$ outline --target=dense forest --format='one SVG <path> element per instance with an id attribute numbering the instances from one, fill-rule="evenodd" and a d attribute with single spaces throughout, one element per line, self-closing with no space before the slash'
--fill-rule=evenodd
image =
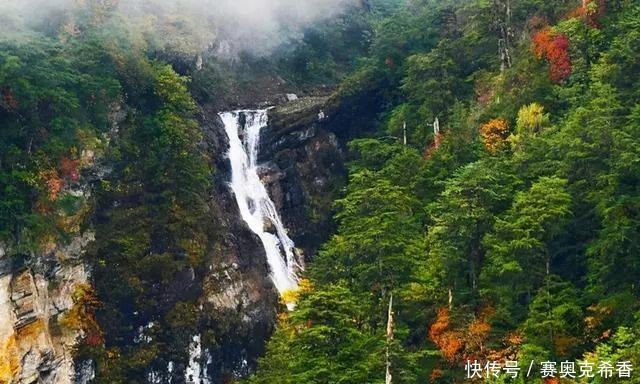
<path id="1" fill-rule="evenodd" d="M 283 316 L 252 383 L 384 383 L 385 351 L 389 348 L 393 383 L 464 381 L 466 360 L 485 362 L 517 360 L 523 363 L 554 361 L 629 361 L 639 364 L 638 272 L 640 159 L 639 134 L 638 54 L 640 7 L 634 1 L 508 1 L 415 2 L 376 22 L 368 53 L 355 72 L 342 81 L 334 99 L 353 106 L 353 118 L 368 135 L 350 141 L 349 185 L 335 206 L 338 231 L 323 247 L 311 265 L 296 311 Z M 393 295 L 393 340 L 388 340 L 388 304 Z M 596 377 L 577 382 L 615 382 Z M 503 375 L 486 382 L 508 382 Z M 440 128 L 434 132 L 436 118 Z"/>
<path id="2" fill-rule="evenodd" d="M 181 51 L 180 44 L 160 44 L 145 32 L 126 29 L 114 1 L 85 1 L 74 16 L 56 15 L 29 32 L 13 30 L 10 23 L 0 26 L 0 258 L 10 258 L 9 264 L 29 266 L 36 255 L 53 255 L 57 243 L 68 244 L 90 227 L 95 234 L 81 260 L 90 267 L 90 278 L 73 291 L 73 307 L 58 319 L 55 332 L 78 331 L 80 336 L 72 355 L 77 364 L 93 361 L 95 383 L 154 383 L 149 369 L 186 368 L 192 335 L 205 328 L 201 342 L 224 353 L 233 325 L 224 313 L 208 310 L 198 302 L 210 267 L 206 255 L 220 250 L 223 212 L 212 205 L 220 172 L 204 144 L 202 107 L 236 109 L 237 94 L 266 76 L 278 77 L 291 93 L 327 96 L 326 114 L 340 116 L 334 131 L 345 148 L 348 180 L 330 205 L 335 229 L 315 255 L 308 255 L 292 312 L 280 305 L 275 329 L 255 367 L 226 367 L 235 373 L 218 381 L 257 384 L 321 383 L 334 384 L 385 383 L 397 383 L 574 383 L 639 382 L 640 376 L 620 377 L 620 361 L 640 369 L 640 45 L 640 4 L 635 0 L 410 0 L 363 0 L 333 18 L 316 21 L 266 55 L 240 54 L 231 61 L 203 52 L 206 63 L 193 66 L 194 53 Z M 486 364 L 519 361 L 520 375 L 492 374 Z M 560 362 L 576 362 L 576 376 L 560 378 Z M 556 377 L 540 376 L 542 362 L 558 362 Z M 578 362 L 593 364 L 594 377 L 579 377 Z M 0 364 L 0 383 L 10 383 L 11 367 Z M 470 378 L 469 362 L 482 364 L 482 377 Z M 597 373 L 603 361 L 612 364 L 612 377 Z M 148 323 L 148 332 L 131 342 Z M 534 361 L 532 376 L 523 375 Z"/>

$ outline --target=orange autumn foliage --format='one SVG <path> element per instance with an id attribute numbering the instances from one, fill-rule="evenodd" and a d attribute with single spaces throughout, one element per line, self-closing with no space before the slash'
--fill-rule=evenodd
<path id="1" fill-rule="evenodd" d="M 445 307 L 439 310 L 435 320 L 429 329 L 428 335 L 441 352 L 446 360 L 451 363 L 457 363 L 468 360 L 489 361 L 502 361 L 515 359 L 522 339 L 518 334 L 510 334 L 503 342 L 504 348 L 499 350 L 490 349 L 491 333 L 492 327 L 489 320 L 496 310 L 491 306 L 484 306 L 469 323 L 454 326 L 449 309 Z"/>
<path id="2" fill-rule="evenodd" d="M 488 360 L 487 356 L 492 352 L 487 349 L 487 343 L 489 339 L 491 329 L 491 325 L 488 319 L 494 314 L 495 310 L 492 306 L 486 306 L 480 310 L 476 317 L 467 327 L 464 333 L 465 347 L 465 359 L 473 359 Z"/>
<path id="3" fill-rule="evenodd" d="M 535 56 L 541 59 L 545 59 L 549 64 L 549 77 L 554 83 L 559 84 L 563 83 L 572 73 L 572 63 L 569 53 L 570 43 L 568 37 L 563 34 L 554 32 L 551 28 L 546 27 L 536 33 L 533 37 L 533 52 Z"/>
<path id="4" fill-rule="evenodd" d="M 480 126 L 480 134 L 483 140 L 485 146 L 489 152 L 494 153 L 504 147 L 507 138 L 509 134 L 509 129 L 507 121 L 503 119 L 493 119 L 488 122 Z"/>
<path id="5" fill-rule="evenodd" d="M 64 181 L 59 175 L 57 171 L 53 170 L 48 170 L 46 171 L 40 171 L 39 176 L 40 180 L 44 183 L 47 193 L 49 200 L 53 201 L 57 200 L 60 192 L 64 186 Z"/>
<path id="6" fill-rule="evenodd" d="M 443 372 L 441 368 L 439 367 L 435 367 L 431 372 L 429 376 L 430 382 L 435 382 L 443 376 Z"/>
<path id="7" fill-rule="evenodd" d="M 80 284 L 74 289 L 73 298 L 74 305 L 64 316 L 61 320 L 61 324 L 70 329 L 82 331 L 84 335 L 84 340 L 87 345 L 92 346 L 97 346 L 104 343 L 104 335 L 95 317 L 95 312 L 102 304 L 97 297 L 95 291 L 91 285 L 87 284 Z"/>
<path id="8" fill-rule="evenodd" d="M 606 0 L 583 0 L 582 5 L 569 14 L 569 17 L 581 17 L 585 18 L 587 25 L 593 28 L 601 28 L 600 18 L 606 14 Z"/>
<path id="9" fill-rule="evenodd" d="M 535 33 L 533 37 L 532 36 L 533 45 L 532 49 L 534 54 L 537 58 L 541 59 L 545 57 L 547 51 L 547 47 L 551 44 L 553 33 L 550 27 L 546 27 Z"/>
<path id="10" fill-rule="evenodd" d="M 468 337 L 472 340 L 478 345 L 481 350 L 482 348 L 482 344 L 487 337 L 491 329 L 491 325 L 483 319 L 477 319 L 470 324 L 468 330 Z"/>
<path id="11" fill-rule="evenodd" d="M 462 336 L 459 332 L 450 329 L 450 314 L 448 308 L 441 308 L 438 312 L 435 322 L 431 326 L 428 333 L 429 337 L 437 346 L 449 362 L 453 362 L 457 360 L 458 354 L 463 348 L 463 343 Z"/>
<path id="12" fill-rule="evenodd" d="M 587 308 L 587 312 L 588 314 L 585 318 L 585 323 L 587 330 L 591 333 L 595 333 L 600 341 L 608 337 L 607 333 L 610 331 L 605 325 L 613 313 L 613 309 L 610 306 L 599 304 L 595 305 L 592 305 Z"/>
<path id="13" fill-rule="evenodd" d="M 523 341 L 522 335 L 518 331 L 514 331 L 507 334 L 502 340 L 502 344 L 501 348 L 497 350 L 493 350 L 488 353 L 487 358 L 490 361 L 496 361 L 517 360 L 519 351 Z"/>

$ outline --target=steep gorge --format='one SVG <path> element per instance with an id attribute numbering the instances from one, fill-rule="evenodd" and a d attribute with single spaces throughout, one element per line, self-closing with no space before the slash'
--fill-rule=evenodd
<path id="1" fill-rule="evenodd" d="M 206 258 L 200 297 L 193 298 L 206 318 L 216 323 L 216 345 L 204 342 L 194 360 L 201 368 L 183 368 L 200 376 L 191 378 L 193 383 L 218 382 L 229 376 L 245 376 L 254 369 L 255 360 L 263 351 L 265 341 L 272 332 L 279 307 L 278 294 L 270 277 L 271 272 L 263 246 L 243 220 L 230 185 L 231 169 L 228 157 L 229 144 L 223 123 L 217 113 L 202 114 L 200 125 L 204 133 L 203 144 L 217 169 L 210 204 L 215 224 L 210 242 L 212 247 Z M 88 229 L 72 239 L 68 245 L 51 244 L 46 253 L 32 255 L 19 263 L 13 258 L 2 258 L 2 330 L 4 365 L 0 371 L 7 382 L 25 383 L 38 382 L 57 384 L 83 382 L 93 375 L 93 363 L 89 360 L 73 361 L 76 338 L 80 331 L 63 330 L 56 324 L 67 315 L 80 299 L 78 291 L 90 283 L 90 266 L 83 259 L 83 254 L 94 239 L 92 230 Z M 271 111 L 275 121 L 262 130 L 259 152 L 261 178 L 297 245 L 300 257 L 312 257 L 320 243 L 326 239 L 332 229 L 330 203 L 343 181 L 342 149 L 334 135 L 324 129 L 318 116 L 322 107 L 318 99 L 302 99 L 290 105 L 284 104 Z M 170 362 L 171 371 L 149 370 L 149 382 L 164 382 L 175 375 L 182 377 L 178 363 Z M 147 337 L 142 326 L 134 343 L 144 343 Z M 287 126 L 277 120 L 295 116 L 297 122 Z M 91 196 L 90 182 L 76 188 Z M 200 333 L 209 331 L 212 323 L 203 322 Z M 186 280 L 175 284 L 191 284 Z M 189 355 L 185 349 L 183 359 Z M 9 251 L 3 248 L 3 255 Z"/>

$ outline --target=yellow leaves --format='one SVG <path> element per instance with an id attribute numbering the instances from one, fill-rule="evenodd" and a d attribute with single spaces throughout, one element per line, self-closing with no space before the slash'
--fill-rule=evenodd
<path id="1" fill-rule="evenodd" d="M 283 291 L 280 298 L 281 302 L 287 305 L 296 303 L 299 297 L 299 290 L 292 289 L 290 290 Z"/>
<path id="2" fill-rule="evenodd" d="M 289 290 L 282 292 L 281 297 L 281 302 L 286 305 L 295 304 L 298 300 L 301 294 L 311 292 L 313 289 L 312 283 L 307 279 L 301 279 L 299 282 L 298 288 L 293 290 Z"/>
<path id="3" fill-rule="evenodd" d="M 523 106 L 519 111 L 516 124 L 516 132 L 519 134 L 532 134 L 539 133 L 549 122 L 549 115 L 544 113 L 544 108 L 538 102 Z"/>
<path id="4" fill-rule="evenodd" d="M 61 325 L 69 329 L 77 331 L 83 331 L 86 343 L 91 346 L 96 346 L 102 344 L 104 340 L 102 331 L 99 326 L 95 318 L 95 312 L 101 303 L 98 299 L 92 286 L 88 284 L 78 284 L 75 288 L 72 298 L 74 303 L 73 307 L 59 320 Z"/>
<path id="5" fill-rule="evenodd" d="M 18 372 L 20 365 L 20 363 L 15 352 L 16 348 L 16 342 L 15 335 L 13 334 L 9 337 L 0 343 L 0 383 L 10 383 Z"/>
<path id="6" fill-rule="evenodd" d="M 313 286 L 310 280 L 308 279 L 301 279 L 299 282 L 299 292 L 308 293 L 312 292 L 313 290 Z"/>
<path id="7" fill-rule="evenodd" d="M 479 130 L 485 146 L 488 151 L 493 154 L 509 145 L 513 148 L 519 148 L 524 138 L 530 136 L 540 133 L 550 122 L 549 114 L 546 114 L 543 106 L 537 103 L 531 103 L 520 108 L 516 122 L 516 127 L 514 135 L 510 133 L 509 123 L 505 119 L 499 118 L 492 119 L 481 125 Z"/>
<path id="8" fill-rule="evenodd" d="M 549 123 L 549 115 L 544 112 L 544 107 L 537 103 L 533 103 L 523 106 L 519 111 L 517 117 L 515 134 L 510 134 L 509 124 L 505 119 L 499 118 L 492 119 L 480 126 L 480 134 L 487 150 L 493 154 L 506 147 L 510 144 L 514 148 L 519 147 L 526 136 L 534 135 L 542 131 Z"/>
<path id="9" fill-rule="evenodd" d="M 481 125 L 480 130 L 480 134 L 487 150 L 491 153 L 495 153 L 499 150 L 505 147 L 507 138 L 509 135 L 509 131 L 508 122 L 503 119 L 497 118 L 491 120 L 486 123 Z"/>

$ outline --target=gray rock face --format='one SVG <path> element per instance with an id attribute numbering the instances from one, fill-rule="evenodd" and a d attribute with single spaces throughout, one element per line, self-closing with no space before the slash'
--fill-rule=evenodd
<path id="1" fill-rule="evenodd" d="M 270 273 L 262 244 L 242 219 L 235 199 L 228 185 L 231 172 L 226 155 L 229 146 L 225 130 L 215 110 L 204 110 L 200 122 L 204 135 L 203 146 L 209 154 L 216 171 L 209 207 L 215 226 L 210 236 L 204 271 L 191 271 L 182 279 L 184 284 L 203 286 L 194 297 L 189 296 L 186 300 L 196 300 L 202 316 L 197 356 L 189 356 L 189 366 L 207 377 L 210 383 L 220 383 L 249 375 L 255 367 L 257 358 L 264 352 L 265 343 L 273 331 L 280 303 Z M 34 255 L 16 263 L 5 244 L 0 244 L 0 344 L 0 366 L 4 355 L 9 371 L 14 372 L 10 381 L 0 377 L 0 383 L 38 383 L 57 384 L 88 383 L 94 375 L 94 366 L 91 360 L 74 362 L 72 351 L 79 334 L 62 326 L 60 321 L 74 305 L 73 295 L 77 287 L 88 282 L 88 274 L 82 260 L 84 249 L 95 238 L 92 232 L 76 234 L 66 246 L 51 244 L 41 255 Z M 312 256 L 332 231 L 331 203 L 344 183 L 343 155 L 339 142 L 318 118 L 324 98 L 301 98 L 273 111 L 271 124 L 264 129 L 260 157 L 263 164 L 260 175 L 298 247 L 295 254 Z M 151 382 L 163 382 L 164 378 L 179 379 L 185 367 L 179 362 L 167 361 L 167 369 L 149 373 Z M 107 164 L 87 170 L 87 179 L 97 180 L 110 171 Z M 86 185 L 67 191 L 86 198 L 92 192 Z M 117 135 L 117 124 L 113 125 L 112 135 Z M 122 114 L 115 110 L 114 121 Z M 265 222 L 265 228 L 273 227 L 273 223 Z M 94 154 L 85 154 L 93 160 Z M 144 342 L 144 335 L 137 340 Z"/>
<path id="2" fill-rule="evenodd" d="M 263 179 L 266 183 L 270 194 L 277 206 L 291 237 L 307 257 L 313 257 L 319 247 L 333 231 L 334 227 L 331 204 L 346 181 L 343 150 L 339 141 L 327 125 L 329 115 L 325 115 L 327 98 L 319 97 L 301 98 L 273 109 L 269 114 L 269 126 L 262 131 L 259 159 L 263 164 Z M 321 119 L 317 119 L 320 112 L 325 116 Z"/>
<path id="3" fill-rule="evenodd" d="M 76 344 L 82 332 L 65 324 L 65 319 L 75 304 L 74 297 L 79 287 L 89 285 L 89 272 L 83 259 L 87 245 L 95 239 L 95 234 L 89 229 L 82 229 L 89 211 L 88 200 L 91 193 L 91 182 L 101 178 L 108 170 L 96 165 L 101 155 L 92 149 L 81 149 L 82 179 L 67 184 L 60 193 L 78 198 L 82 207 L 75 213 L 60 217 L 70 238 L 65 241 L 52 241 L 43 245 L 39 251 L 27 255 L 18 253 L 8 244 L 0 243 L 0 383 L 15 384 L 68 384 L 84 381 L 77 379 L 86 376 L 76 371 L 73 357 Z M 105 144 L 118 133 L 119 125 L 127 115 L 120 103 L 114 103 L 111 107 L 110 119 L 112 123 L 111 131 L 102 139 Z"/>
<path id="4" fill-rule="evenodd" d="M 228 187 L 230 166 L 226 157 L 228 142 L 224 128 L 215 111 L 204 111 L 201 121 L 204 137 L 202 145 L 206 148 L 217 171 L 210 201 L 211 214 L 215 219 L 216 227 L 209 240 L 211 250 L 207 256 L 201 296 L 197 300 L 204 318 L 201 331 L 215 330 L 215 343 L 202 342 L 202 372 L 206 372 L 212 383 L 227 382 L 229 378 L 247 376 L 254 368 L 257 357 L 263 353 L 265 342 L 272 333 L 280 303 L 271 279 L 262 244 L 242 220 L 234 197 Z M 96 238 L 91 231 L 82 232 L 78 229 L 66 244 L 48 244 L 40 254 L 16 255 L 8 244 L 0 244 L 0 383 L 36 383 L 57 384 L 88 383 L 94 375 L 93 362 L 89 360 L 73 362 L 73 350 L 81 332 L 65 326 L 64 318 L 74 306 L 74 294 L 80 286 L 89 283 L 89 273 L 83 261 L 84 250 Z M 318 247 L 332 233 L 331 203 L 344 184 L 343 152 L 339 141 L 326 125 L 331 116 L 330 109 L 324 108 L 325 98 L 288 98 L 293 100 L 270 112 L 270 124 L 263 132 L 260 160 L 263 164 L 260 174 L 298 248 L 296 254 L 313 257 Z M 84 181 L 63 191 L 86 200 L 91 194 L 90 183 L 100 179 L 109 172 L 109 165 L 98 163 L 84 170 Z M 116 135 L 125 113 L 116 104 L 112 112 L 113 127 L 105 141 Z M 82 154 L 86 163 L 93 163 L 99 155 L 90 150 Z M 170 361 L 166 372 L 171 376 L 175 367 Z M 184 280 L 193 281 L 194 270 Z M 325 118 L 318 119 L 319 112 L 324 110 Z M 265 223 L 265 227 L 272 227 L 274 223 Z"/>
<path id="5" fill-rule="evenodd" d="M 73 294 L 78 286 L 87 282 L 88 276 L 86 269 L 78 258 L 80 250 L 92 234 L 75 236 L 69 246 L 51 245 L 45 254 L 34 255 L 29 259 L 21 259 L 7 251 L 2 259 L 13 258 L 12 269 L 4 272 L 0 277 L 0 363 L 0 383 L 31 383 L 68 384 L 72 383 L 75 375 L 72 353 L 79 331 L 65 327 L 61 321 L 74 304 Z"/>
<path id="6" fill-rule="evenodd" d="M 210 240 L 214 245 L 214 251 L 209 255 L 207 271 L 204 281 L 203 296 L 201 300 L 203 311 L 212 323 L 225 323 L 225 333 L 217 336 L 219 342 L 217 346 L 202 345 L 209 355 L 210 365 L 206 367 L 212 383 L 223 382 L 224 377 L 240 377 L 248 375 L 255 366 L 257 357 L 264 351 L 264 343 L 272 332 L 275 324 L 278 305 L 278 295 L 271 281 L 265 253 L 261 243 L 242 219 L 234 197 L 228 185 L 230 178 L 230 165 L 226 156 L 229 146 L 224 127 L 215 111 L 206 111 L 201 122 L 204 134 L 204 144 L 216 168 L 215 186 L 211 202 L 213 213 L 217 218 L 218 227 Z"/>

